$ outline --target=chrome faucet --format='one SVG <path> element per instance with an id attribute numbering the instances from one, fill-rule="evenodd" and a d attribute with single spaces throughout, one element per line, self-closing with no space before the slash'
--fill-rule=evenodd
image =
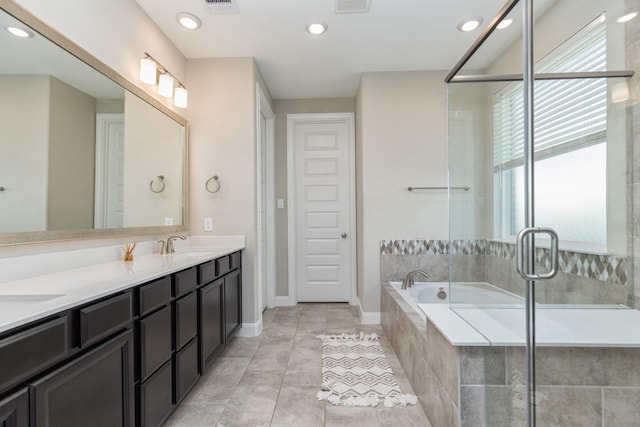
<path id="1" fill-rule="evenodd" d="M 414 276 L 416 275 L 420 275 L 427 279 L 431 278 L 430 274 L 422 270 L 415 270 L 408 273 L 403 280 L 402 283 L 401 289 L 406 289 L 413 286 L 414 284 Z"/>
<path id="2" fill-rule="evenodd" d="M 175 253 L 174 243 L 172 242 L 177 239 L 186 240 L 186 237 L 182 235 L 175 235 L 167 238 L 166 244 L 163 243 L 161 251 L 161 254 L 174 253 Z"/>

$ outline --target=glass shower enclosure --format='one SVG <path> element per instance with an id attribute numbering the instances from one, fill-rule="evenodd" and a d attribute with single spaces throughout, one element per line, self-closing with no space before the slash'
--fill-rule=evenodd
<path id="1" fill-rule="evenodd" d="M 640 153 L 633 144 L 640 139 L 640 76 L 640 0 L 511 0 L 505 5 L 446 78 L 448 88 L 449 140 L 450 308 L 483 335 L 489 345 L 483 346 L 484 368 L 479 381 L 460 383 L 461 424 L 472 426 L 601 426 L 640 425 L 640 304 L 634 291 L 634 249 L 640 242 L 640 212 L 634 211 L 634 188 L 640 188 Z"/>

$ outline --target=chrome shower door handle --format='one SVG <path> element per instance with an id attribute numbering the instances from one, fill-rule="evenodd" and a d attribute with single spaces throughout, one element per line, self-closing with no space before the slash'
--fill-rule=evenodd
<path id="1" fill-rule="evenodd" d="M 518 234 L 516 248 L 517 256 L 517 270 L 519 275 L 525 280 L 544 280 L 553 278 L 558 273 L 558 236 L 555 230 L 551 228 L 539 227 L 530 227 L 522 229 Z M 530 272 L 526 271 L 524 255 L 526 238 L 530 235 L 540 233 L 550 235 L 551 241 L 551 245 L 550 249 L 551 255 L 551 266 L 549 272 L 541 274 L 531 274 Z"/>

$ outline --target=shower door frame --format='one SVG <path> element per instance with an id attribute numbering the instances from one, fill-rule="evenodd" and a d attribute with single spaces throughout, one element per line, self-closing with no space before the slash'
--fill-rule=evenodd
<path id="1" fill-rule="evenodd" d="M 634 72 L 629 70 L 594 72 L 549 73 L 535 74 L 534 69 L 533 28 L 534 24 L 533 0 L 509 0 L 498 13 L 445 78 L 445 83 L 499 82 L 522 81 L 524 94 L 524 215 L 524 228 L 518 233 L 517 246 L 518 257 L 517 268 L 518 272 L 525 282 L 526 290 L 526 356 L 527 372 L 526 381 L 527 427 L 536 427 L 536 382 L 535 289 L 536 281 L 553 278 L 557 272 L 558 239 L 554 230 L 547 228 L 539 228 L 535 227 L 534 168 L 534 80 L 556 80 L 567 79 L 632 77 Z M 498 25 L 521 1 L 523 5 L 522 11 L 523 25 L 523 74 L 484 75 L 456 75 L 489 37 Z M 545 233 L 550 235 L 551 239 L 552 266 L 550 271 L 542 274 L 535 274 L 535 237 L 536 233 Z"/>

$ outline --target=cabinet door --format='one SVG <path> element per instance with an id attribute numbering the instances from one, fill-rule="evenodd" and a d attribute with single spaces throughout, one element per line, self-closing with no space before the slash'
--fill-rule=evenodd
<path id="1" fill-rule="evenodd" d="M 224 335 L 223 326 L 223 290 L 224 280 L 220 279 L 199 289 L 200 303 L 200 326 L 201 348 L 201 372 L 204 372 L 209 365 L 213 358 L 223 347 L 224 343 L 223 339 Z"/>
<path id="2" fill-rule="evenodd" d="M 26 388 L 0 401 L 0 427 L 29 427 L 29 422 L 28 389 Z"/>
<path id="3" fill-rule="evenodd" d="M 225 320 L 225 334 L 226 340 L 230 339 L 241 327 L 242 319 L 242 301 L 241 278 L 241 270 L 236 270 L 224 277 Z"/>
<path id="4" fill-rule="evenodd" d="M 34 419 L 33 426 L 97 427 L 106 426 L 133 426 L 134 420 L 133 391 L 133 339 L 131 331 L 127 331 L 32 384 L 31 390 Z"/>

